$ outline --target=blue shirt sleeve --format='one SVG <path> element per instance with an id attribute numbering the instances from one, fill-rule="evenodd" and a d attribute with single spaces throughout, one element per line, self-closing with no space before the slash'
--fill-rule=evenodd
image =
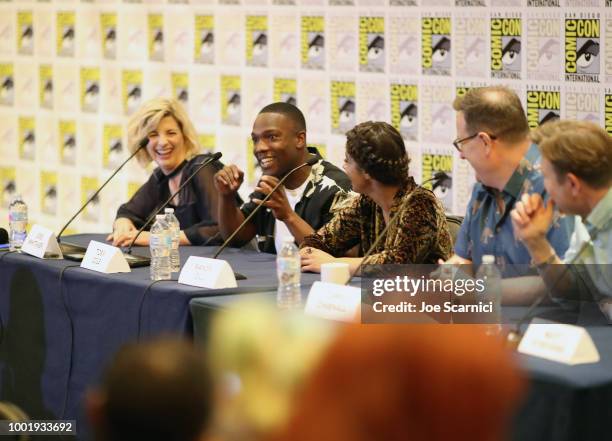
<path id="1" fill-rule="evenodd" d="M 474 200 L 473 196 L 469 203 L 466 210 L 466 214 L 462 223 L 459 231 L 456 238 L 454 250 L 455 254 L 462 258 L 472 260 L 471 252 L 469 244 L 470 240 L 470 226 L 472 219 L 472 207 Z"/>

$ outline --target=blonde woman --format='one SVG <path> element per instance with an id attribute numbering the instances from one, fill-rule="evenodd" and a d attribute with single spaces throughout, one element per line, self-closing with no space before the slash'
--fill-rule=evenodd
<path id="1" fill-rule="evenodd" d="M 138 148 L 140 141 L 147 138 L 149 143 L 139 153 L 137 157 L 141 165 L 146 166 L 153 160 L 158 166 L 153 172 L 148 181 L 142 185 L 130 200 L 119 207 L 113 227 L 113 232 L 106 238 L 116 246 L 126 246 L 130 244 L 139 229 L 150 215 L 155 210 L 179 188 L 186 178 L 192 174 L 199 163 L 206 159 L 206 155 L 198 155 L 199 148 L 194 127 L 181 103 L 175 99 L 158 98 L 147 101 L 130 120 L 128 126 L 128 145 L 131 152 Z M 189 184 L 184 187 L 168 206 L 174 209 L 181 226 L 180 245 L 199 245 L 218 232 L 216 212 L 217 194 L 213 185 L 213 178 L 216 171 L 223 167 L 219 161 L 202 168 Z M 149 233 L 145 231 L 137 239 L 136 245 L 149 245 Z"/>

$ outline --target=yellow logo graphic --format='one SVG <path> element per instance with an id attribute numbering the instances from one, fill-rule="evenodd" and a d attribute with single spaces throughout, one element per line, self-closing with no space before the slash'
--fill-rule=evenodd
<path id="1" fill-rule="evenodd" d="M 56 32 L 57 40 L 56 44 L 57 48 L 57 54 L 61 56 L 74 56 L 75 44 L 75 13 L 71 11 L 67 12 L 57 12 L 57 25 Z"/>
<path id="2" fill-rule="evenodd" d="M 494 78 L 507 78 L 520 79 L 521 63 L 521 18 L 491 18 L 491 73 Z"/>
<path id="3" fill-rule="evenodd" d="M 418 86 L 405 84 L 391 84 L 391 123 L 401 134 L 405 138 L 411 140 L 416 140 L 418 133 Z"/>
<path id="4" fill-rule="evenodd" d="M 421 21 L 422 57 L 422 68 L 424 74 L 439 75 L 450 75 L 451 63 L 451 21 L 450 17 L 423 17 Z"/>
<path id="5" fill-rule="evenodd" d="M 604 100 L 605 124 L 605 130 L 606 130 L 608 134 L 612 136 L 612 94 L 605 94 Z"/>
<path id="6" fill-rule="evenodd" d="M 201 63 L 212 64 L 214 63 L 214 15 L 195 15 L 195 29 L 194 60 Z"/>
<path id="7" fill-rule="evenodd" d="M 342 134 L 351 129 L 355 124 L 355 113 L 356 109 L 355 98 L 355 82 L 331 81 L 331 120 L 332 132 Z"/>
<path id="8" fill-rule="evenodd" d="M 76 124 L 74 120 L 60 120 L 58 124 L 59 128 L 59 143 L 60 141 L 59 149 L 60 159 L 63 164 L 74 165 L 76 161 Z"/>
<path id="9" fill-rule="evenodd" d="M 239 125 L 241 118 L 241 80 L 239 76 L 221 76 L 221 119 L 224 124 L 233 125 Z"/>
<path id="10" fill-rule="evenodd" d="M 380 72 L 384 72 L 385 64 L 384 48 L 385 44 L 384 35 L 385 28 L 384 21 L 384 17 L 360 17 L 359 36 L 359 63 L 361 71 Z"/>
<path id="11" fill-rule="evenodd" d="M 600 64 L 600 19 L 592 19 L 566 18 L 565 21 L 565 78 L 570 81 L 599 82 Z"/>
<path id="12" fill-rule="evenodd" d="M 527 118 L 529 127 L 534 128 L 549 121 L 557 119 L 560 117 L 561 101 L 559 91 L 549 91 L 527 90 Z"/>
<path id="13" fill-rule="evenodd" d="M 32 117 L 20 117 L 18 121 L 19 127 L 19 155 L 21 159 L 34 160 L 36 151 L 35 134 L 35 119 Z"/>
<path id="14" fill-rule="evenodd" d="M 274 78 L 273 101 L 276 102 L 284 102 L 292 104 L 297 106 L 297 82 L 295 79 L 279 78 Z"/>
<path id="15" fill-rule="evenodd" d="M 301 20 L 301 61 L 302 67 L 313 69 L 323 69 L 325 66 L 325 46 L 324 25 L 325 27 L 324 17 L 320 16 L 303 16 Z"/>
<path id="16" fill-rule="evenodd" d="M 40 176 L 40 201 L 41 211 L 46 214 L 53 215 L 57 214 L 58 193 L 57 182 L 58 182 L 57 173 L 41 171 Z"/>
<path id="17" fill-rule="evenodd" d="M 123 156 L 123 143 L 122 139 L 123 135 L 123 131 L 121 125 L 115 124 L 105 124 L 103 131 L 103 166 L 106 168 L 116 168 L 120 163 Z"/>
<path id="18" fill-rule="evenodd" d="M 268 40 L 268 21 L 267 16 L 246 16 L 246 56 L 247 64 L 251 66 L 260 66 L 265 67 L 267 64 Z"/>

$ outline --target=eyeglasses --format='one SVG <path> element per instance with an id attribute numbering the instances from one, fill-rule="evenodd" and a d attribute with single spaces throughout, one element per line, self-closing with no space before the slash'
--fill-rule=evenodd
<path id="1" fill-rule="evenodd" d="M 474 138 L 480 134 L 481 133 L 485 133 L 487 132 L 479 132 L 464 138 L 459 139 L 455 139 L 452 143 L 455 148 L 460 152 L 462 152 L 462 148 L 461 144 L 469 140 Z M 498 136 L 487 133 L 487 135 L 488 135 L 490 139 L 495 140 Z"/>

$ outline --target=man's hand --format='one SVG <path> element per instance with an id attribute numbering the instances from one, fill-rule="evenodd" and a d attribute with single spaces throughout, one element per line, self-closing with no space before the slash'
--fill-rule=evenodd
<path id="1" fill-rule="evenodd" d="M 301 266 L 302 272 L 308 271 L 318 273 L 320 273 L 321 269 L 321 264 L 329 262 L 333 262 L 336 258 L 329 254 L 321 250 L 315 248 L 309 247 L 305 247 L 300 250 L 301 262 Z"/>
<path id="2" fill-rule="evenodd" d="M 263 205 L 271 210 L 274 217 L 281 221 L 286 221 L 294 212 L 289 203 L 284 188 L 278 188 L 272 195 Z M 279 179 L 273 176 L 267 175 L 261 176 L 261 178 L 255 190 L 264 194 L 265 195 L 269 194 L 278 183 Z M 258 204 L 262 201 L 259 199 L 253 199 L 253 202 Z"/>
<path id="3" fill-rule="evenodd" d="M 546 235 L 551 225 L 554 212 L 554 201 L 550 200 L 546 205 L 539 194 L 534 194 L 523 194 L 520 201 L 517 202 L 515 207 L 510 214 L 513 226 L 515 236 L 520 240 L 524 242 L 528 242 L 536 240 L 542 240 Z"/>
<path id="4" fill-rule="evenodd" d="M 244 178 L 244 172 L 235 165 L 226 165 L 214 175 L 214 183 L 215 187 L 221 196 L 230 196 L 235 194 L 243 182 Z"/>

